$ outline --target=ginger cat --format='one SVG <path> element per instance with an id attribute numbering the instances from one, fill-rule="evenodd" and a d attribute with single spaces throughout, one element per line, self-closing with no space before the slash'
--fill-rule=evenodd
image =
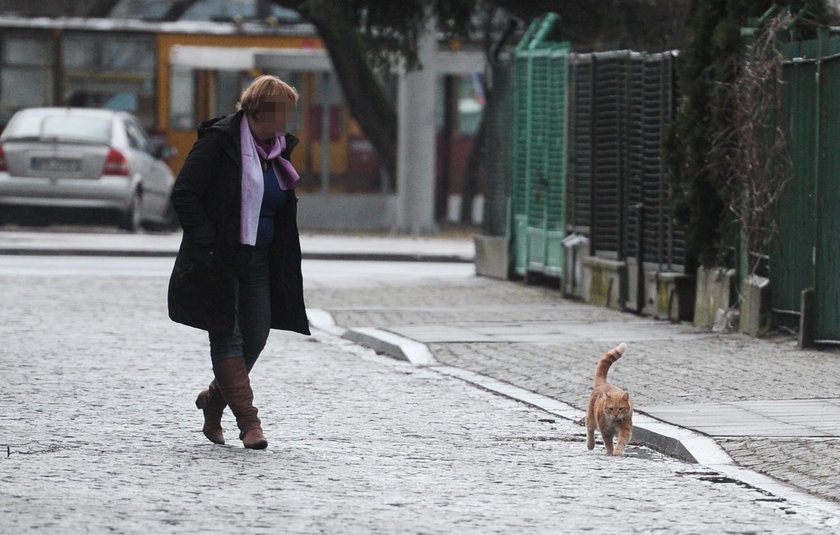
<path id="1" fill-rule="evenodd" d="M 587 446 L 590 451 L 595 448 L 595 439 L 594 430 L 598 429 L 605 443 L 607 455 L 623 455 L 625 447 L 631 439 L 633 426 L 632 421 L 633 410 L 631 401 L 627 392 L 607 382 L 607 374 L 611 365 L 623 355 L 627 347 L 624 342 L 603 355 L 596 368 L 595 379 L 595 386 L 589 402 L 586 419 L 587 437 Z M 618 434 L 617 445 L 613 448 L 613 439 Z"/>

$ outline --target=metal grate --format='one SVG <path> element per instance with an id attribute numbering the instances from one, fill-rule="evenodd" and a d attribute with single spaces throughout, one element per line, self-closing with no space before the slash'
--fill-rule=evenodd
<path id="1" fill-rule="evenodd" d="M 593 54 L 595 95 L 594 100 L 594 174 L 592 198 L 592 218 L 591 241 L 594 254 L 608 258 L 622 258 L 624 254 L 626 220 L 626 199 L 629 173 L 631 168 L 629 141 L 631 132 L 630 96 L 630 81 L 632 77 L 632 65 L 638 54 L 624 51 Z"/>
<path id="2" fill-rule="evenodd" d="M 670 183 L 662 155 L 662 141 L 674 115 L 677 101 L 674 71 L 675 53 L 645 54 L 629 51 L 615 51 L 604 53 L 579 54 L 572 57 L 572 97 L 571 102 L 569 195 L 567 201 L 569 213 L 569 230 L 590 235 L 592 254 L 611 259 L 639 258 L 660 271 L 682 271 L 684 263 L 684 238 L 674 227 L 670 207 Z"/>
<path id="3" fill-rule="evenodd" d="M 483 152 L 487 162 L 487 174 L 485 186 L 485 205 L 482 229 L 486 235 L 503 237 L 508 235 L 510 225 L 508 207 L 510 201 L 511 181 L 513 170 L 513 148 L 510 140 L 513 115 L 513 98 L 514 68 L 512 60 L 492 64 L 492 98 L 487 108 L 488 118 L 487 133 Z"/>
<path id="4" fill-rule="evenodd" d="M 569 113 L 569 166 L 567 208 L 567 231 L 586 235 L 590 234 L 591 212 L 591 188 L 593 172 L 594 152 L 593 112 L 594 108 L 593 58 L 591 54 L 573 56 L 571 62 L 570 108 Z"/>

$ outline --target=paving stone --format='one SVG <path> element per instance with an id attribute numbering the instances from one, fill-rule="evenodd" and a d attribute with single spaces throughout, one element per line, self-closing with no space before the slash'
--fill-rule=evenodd
<path id="1" fill-rule="evenodd" d="M 223 420 L 230 444 L 216 447 L 200 435 L 201 415 L 192 404 L 195 394 L 210 378 L 206 334 L 169 322 L 165 310 L 166 278 L 2 277 L 0 284 L 5 306 L 0 311 L 0 407 L 0 442 L 7 454 L 0 456 L 0 531 L 8 533 L 148 532 L 257 533 L 544 533 L 621 530 L 635 532 L 763 532 L 808 533 L 833 527 L 833 519 L 798 512 L 785 503 L 768 502 L 755 489 L 717 482 L 714 474 L 634 446 L 620 460 L 586 450 L 581 427 L 440 374 L 381 357 L 323 333 L 317 339 L 274 332 L 253 376 L 256 399 L 270 444 L 268 451 L 248 451 L 238 445 L 230 415 Z M 546 369 L 540 359 L 523 368 L 500 353 L 493 354 L 498 372 L 542 379 Z M 588 354 L 578 356 L 591 369 Z M 556 378 L 571 377 L 557 368 Z"/>
<path id="2" fill-rule="evenodd" d="M 685 324 L 671 324 L 563 299 L 558 291 L 514 282 L 477 278 L 466 284 L 437 284 L 314 292 L 309 305 L 332 311 L 339 325 L 347 327 L 373 327 L 403 334 L 421 333 L 435 358 L 443 364 L 464 368 L 559 400 L 584 410 L 586 406 L 597 359 L 618 342 L 628 342 L 628 353 L 610 369 L 610 380 L 630 391 L 637 409 L 664 407 L 692 407 L 739 403 L 774 404 L 805 403 L 818 415 L 838 412 L 833 401 L 819 401 L 840 392 L 837 350 L 799 350 L 792 338 L 757 339 L 738 334 L 709 333 Z M 840 493 L 834 485 L 819 483 L 828 479 L 840 481 L 840 464 L 834 453 L 806 448 L 814 434 L 840 439 L 840 429 L 829 416 L 824 426 L 791 413 L 783 421 L 776 414 L 767 426 L 730 425 L 722 414 L 704 430 L 711 433 L 756 434 L 764 444 L 783 440 L 784 448 L 765 447 L 749 452 L 739 451 L 739 443 L 722 438 L 721 442 L 737 461 L 748 467 L 763 467 L 760 471 L 831 500 L 840 501 Z M 493 337 L 494 341 L 435 339 L 431 325 L 446 325 L 451 331 L 462 329 Z M 815 457 L 792 465 L 785 461 L 795 444 Z M 820 471 L 819 479 L 805 478 L 798 470 Z M 751 417 L 741 410 L 739 418 Z M 516 336 L 517 329 L 529 336 Z"/>

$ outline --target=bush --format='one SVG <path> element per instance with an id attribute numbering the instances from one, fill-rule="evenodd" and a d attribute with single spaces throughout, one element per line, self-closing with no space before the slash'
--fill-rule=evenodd
<path id="1" fill-rule="evenodd" d="M 728 209 L 733 199 L 729 186 L 734 170 L 731 164 L 731 136 L 726 136 L 733 128 L 735 100 L 732 88 L 738 74 L 742 50 L 740 29 L 747 24 L 749 17 L 758 17 L 774 4 L 773 0 L 691 0 L 686 19 L 687 41 L 681 53 L 678 79 L 683 101 L 666 140 L 665 153 L 672 179 L 672 198 L 675 218 L 686 232 L 687 269 L 692 269 L 698 265 L 729 265 L 728 251 L 731 217 Z M 807 33 L 809 27 L 827 21 L 829 11 L 825 0 L 781 1 L 775 3 L 793 7 L 806 6 L 800 21 L 803 33 Z"/>

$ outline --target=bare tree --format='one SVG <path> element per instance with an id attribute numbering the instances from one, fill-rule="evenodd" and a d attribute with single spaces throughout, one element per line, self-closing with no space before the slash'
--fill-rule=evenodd
<path id="1" fill-rule="evenodd" d="M 736 102 L 732 128 L 725 143 L 732 148 L 731 157 L 733 172 L 729 181 L 733 196 L 730 208 L 740 224 L 747 252 L 750 256 L 749 273 L 754 273 L 758 270 L 777 231 L 776 211 L 785 186 L 793 177 L 788 145 L 788 129 L 785 121 L 784 104 L 783 57 L 776 45 L 778 35 L 789 28 L 795 18 L 786 10 L 769 20 L 759 32 L 750 48 L 745 62 L 732 87 Z"/>
<path id="2" fill-rule="evenodd" d="M 108 18 L 121 0 L 41 0 L 34 2 L 19 0 L 0 0 L 0 12 L 15 14 L 23 16 L 46 16 L 55 17 L 64 16 L 71 17 Z M 169 0 L 167 9 L 161 19 L 169 21 L 178 20 L 197 0 Z"/>
<path id="3" fill-rule="evenodd" d="M 367 62 L 365 53 L 356 29 L 346 24 L 323 17 L 316 13 L 308 13 L 305 18 L 315 26 L 328 52 L 350 111 L 368 139 L 376 149 L 390 177 L 396 177 L 397 129 L 397 117 L 395 105 L 389 99 L 376 73 Z"/>
<path id="4" fill-rule="evenodd" d="M 163 20 L 172 21 L 179 20 L 190 7 L 198 1 L 196 0 L 172 0 L 168 8 L 163 16 Z"/>

